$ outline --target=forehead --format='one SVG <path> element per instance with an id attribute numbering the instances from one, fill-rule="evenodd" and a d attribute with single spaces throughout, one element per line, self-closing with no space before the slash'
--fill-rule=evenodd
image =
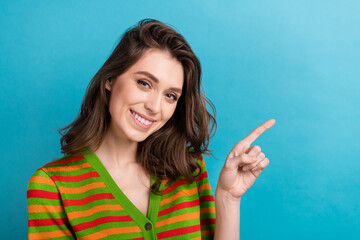
<path id="1" fill-rule="evenodd" d="M 147 72 L 153 75 L 159 80 L 159 84 L 168 85 L 174 87 L 182 88 L 184 79 L 184 72 L 182 64 L 178 60 L 171 56 L 169 52 L 162 50 L 154 49 L 150 49 L 146 51 L 141 57 L 128 71 L 128 73 L 136 75 L 136 72 Z"/>

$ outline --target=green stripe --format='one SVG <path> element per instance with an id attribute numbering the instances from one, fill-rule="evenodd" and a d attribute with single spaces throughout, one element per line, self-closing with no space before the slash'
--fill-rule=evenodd
<path id="1" fill-rule="evenodd" d="M 28 190 L 41 190 L 58 193 L 58 187 L 75 188 L 81 188 L 89 184 L 103 182 L 107 187 L 92 189 L 82 193 L 61 193 L 61 200 L 53 199 L 29 198 L 28 205 L 41 205 L 62 206 L 62 200 L 72 200 L 83 199 L 92 195 L 102 193 L 111 193 L 115 199 L 104 199 L 96 200 L 85 205 L 64 207 L 66 212 L 54 213 L 29 213 L 29 219 L 65 218 L 68 213 L 88 210 L 96 206 L 100 206 L 105 204 L 120 205 L 125 209 L 118 211 L 112 211 L 106 210 L 98 212 L 88 216 L 69 219 L 71 225 L 75 225 L 95 221 L 103 217 L 122 216 L 129 216 L 135 221 L 115 222 L 111 222 L 100 224 L 92 228 L 83 230 L 77 233 L 77 237 L 83 237 L 106 229 L 137 226 L 141 228 L 142 232 L 137 233 L 117 234 L 106 237 L 101 239 L 129 239 L 143 236 L 145 240 L 150 239 L 156 239 L 156 233 L 160 233 L 164 231 L 173 230 L 200 224 L 200 219 L 215 218 L 215 213 L 205 213 L 199 214 L 201 218 L 193 219 L 187 219 L 183 221 L 166 225 L 155 229 L 156 222 L 164 220 L 171 217 L 178 217 L 184 214 L 199 212 L 200 208 L 213 208 L 215 205 L 214 201 L 199 202 L 200 205 L 176 210 L 159 217 L 157 217 L 159 211 L 169 208 L 179 203 L 197 200 L 201 196 L 212 196 L 212 189 L 206 189 L 198 193 L 190 195 L 185 195 L 175 200 L 160 207 L 160 201 L 166 199 L 170 198 L 175 194 L 182 191 L 192 189 L 199 189 L 204 184 L 209 183 L 208 178 L 181 185 L 177 187 L 165 195 L 159 196 L 152 193 L 151 192 L 148 213 L 145 217 L 124 194 L 114 181 L 102 163 L 97 157 L 94 152 L 89 152 L 83 159 L 67 163 L 62 163 L 56 164 L 56 162 L 73 157 L 68 155 L 53 162 L 55 164 L 48 166 L 44 166 L 43 170 L 37 170 L 33 176 L 43 176 L 51 180 L 51 177 L 62 176 L 73 176 L 96 171 L 100 177 L 94 177 L 74 182 L 68 182 L 56 181 L 56 186 L 47 185 L 42 183 L 34 182 L 28 184 Z M 29 227 L 29 233 L 44 232 L 60 230 L 72 230 L 65 225 L 53 225 L 49 226 L 39 226 Z M 74 166 L 85 163 L 90 163 L 91 167 L 70 171 L 49 171 L 49 167 L 61 167 Z M 184 235 L 172 237 L 171 239 L 189 239 L 201 236 L 201 232 L 198 231 Z M 201 226 L 201 230 L 214 230 L 215 224 Z M 145 223 L 151 222 L 153 226 L 152 230 L 148 231 L 145 228 Z M 160 190 L 167 188 L 166 184 L 160 184 Z M 74 239 L 74 237 L 61 237 L 56 239 Z M 207 171 L 205 165 L 201 167 L 201 172 Z M 151 184 L 155 183 L 155 178 L 151 175 Z M 197 158 L 198 164 L 202 165 L 200 158 Z M 203 239 L 212 239 L 213 236 L 202 238 Z M 182 176 L 176 180 L 184 179 Z M 194 170 L 193 175 L 198 175 Z"/>

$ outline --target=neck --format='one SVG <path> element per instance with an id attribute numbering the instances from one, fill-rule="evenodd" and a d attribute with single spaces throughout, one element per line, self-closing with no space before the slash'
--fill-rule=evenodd
<path id="1" fill-rule="evenodd" d="M 124 137 L 120 137 L 112 131 L 108 131 L 103 140 L 99 148 L 94 151 L 104 165 L 115 167 L 119 167 L 131 164 L 131 165 L 136 164 L 136 153 L 138 142 L 132 141 Z"/>

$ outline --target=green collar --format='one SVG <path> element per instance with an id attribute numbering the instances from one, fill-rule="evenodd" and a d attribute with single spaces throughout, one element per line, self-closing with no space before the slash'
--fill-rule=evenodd
<path id="1" fill-rule="evenodd" d="M 113 179 L 102 163 L 92 150 L 92 153 L 83 155 L 85 158 L 99 174 L 102 179 L 109 190 L 115 198 L 129 215 L 138 225 L 142 230 L 144 234 L 145 239 L 156 239 L 155 225 L 159 209 L 160 204 L 161 196 L 155 194 L 150 191 L 150 197 L 148 211 L 147 216 L 144 216 L 142 212 L 130 201 L 118 186 Z M 150 222 L 152 226 L 151 230 L 146 230 L 144 225 Z M 155 177 L 151 176 L 151 185 L 156 181 Z"/>

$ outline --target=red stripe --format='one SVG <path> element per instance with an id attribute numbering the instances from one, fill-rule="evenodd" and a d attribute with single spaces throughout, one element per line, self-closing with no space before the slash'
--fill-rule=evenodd
<path id="1" fill-rule="evenodd" d="M 169 193 L 179 186 L 185 184 L 189 184 L 189 182 L 187 182 L 187 181 L 183 179 L 180 179 L 174 183 L 170 186 L 162 190 L 162 195 L 168 194 Z M 199 181 L 204 179 L 208 177 L 208 175 L 206 171 L 202 173 L 193 180 L 198 181 Z"/>
<path id="2" fill-rule="evenodd" d="M 84 159 L 85 158 L 81 155 L 76 155 L 78 156 L 70 157 L 72 158 L 57 161 L 51 162 L 43 166 L 57 165 L 56 164 L 70 163 L 68 162 L 76 161 Z"/>
<path id="3" fill-rule="evenodd" d="M 99 177 L 99 174 L 97 172 L 93 171 L 94 172 L 88 172 L 80 175 L 72 176 L 52 176 L 53 181 L 71 182 L 83 181 L 81 180 L 83 180 L 94 177 Z"/>
<path id="4" fill-rule="evenodd" d="M 90 228 L 95 227 L 101 224 L 111 222 L 119 222 L 132 221 L 132 218 L 129 216 L 108 216 L 106 217 L 102 217 L 90 222 L 87 222 L 79 224 L 73 226 L 73 229 L 77 232 L 86 229 Z"/>
<path id="5" fill-rule="evenodd" d="M 159 217 L 161 216 L 180 209 L 188 208 L 196 206 L 199 206 L 199 200 L 193 200 L 195 201 L 184 202 L 180 203 L 165 209 L 161 211 L 159 211 L 158 216 Z"/>
<path id="6" fill-rule="evenodd" d="M 42 190 L 28 190 L 27 193 L 27 198 L 36 198 L 53 199 L 60 199 L 60 194 L 57 192 L 50 192 Z"/>
<path id="7" fill-rule="evenodd" d="M 212 195 L 207 195 L 203 196 L 200 196 L 199 201 L 202 202 L 209 202 L 214 201 L 214 196 Z"/>
<path id="8" fill-rule="evenodd" d="M 114 199 L 113 195 L 110 193 L 101 193 L 99 194 L 95 194 L 88 197 L 82 199 L 72 200 L 63 200 L 63 203 L 65 207 L 69 206 L 84 205 L 97 200 L 106 199 Z"/>
<path id="9" fill-rule="evenodd" d="M 195 158 L 200 159 L 198 160 L 203 160 L 203 156 L 201 155 L 197 155 L 193 153 L 190 154 Z"/>
<path id="10" fill-rule="evenodd" d="M 199 223 L 198 225 L 191 226 L 187 227 L 170 230 L 162 232 L 157 234 L 159 240 L 160 239 L 167 238 L 177 236 L 186 234 L 198 231 L 201 231 Z"/>
<path id="11" fill-rule="evenodd" d="M 66 218 L 59 218 L 57 219 L 36 219 L 30 220 L 28 221 L 28 225 L 29 227 L 36 226 L 41 226 L 58 225 L 63 225 L 68 224 L 68 219 Z"/>
<path id="12" fill-rule="evenodd" d="M 197 181 L 198 181 L 208 177 L 207 172 L 206 171 L 202 173 L 194 180 Z"/>
<path id="13" fill-rule="evenodd" d="M 200 222 L 201 226 L 206 225 L 210 225 L 214 224 L 215 226 L 215 218 L 211 218 L 209 219 L 201 219 Z"/>
<path id="14" fill-rule="evenodd" d="M 189 184 L 188 182 L 183 179 L 181 179 L 177 181 L 167 188 L 163 189 L 162 191 L 162 195 L 164 195 L 171 192 L 173 190 L 179 186 L 185 184 Z"/>

